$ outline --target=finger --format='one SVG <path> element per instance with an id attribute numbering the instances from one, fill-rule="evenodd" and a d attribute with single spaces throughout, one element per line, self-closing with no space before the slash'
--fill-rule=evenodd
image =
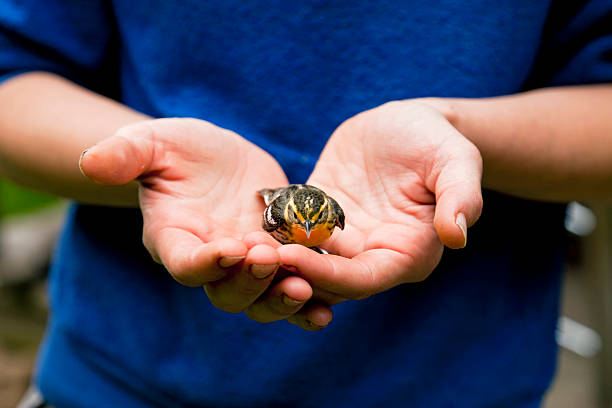
<path id="1" fill-rule="evenodd" d="M 242 311 L 253 303 L 269 286 L 279 265 L 280 257 L 275 249 L 266 245 L 257 245 L 249 250 L 243 263 L 224 278 L 216 281 L 205 284 L 204 288 L 211 302 L 215 307 L 228 312 L 237 313 Z"/>
<path id="2" fill-rule="evenodd" d="M 180 283 L 187 286 L 201 286 L 205 283 L 221 279 L 226 276 L 228 268 L 242 261 L 247 254 L 247 249 L 244 243 L 239 240 L 229 238 L 225 238 L 204 243 L 195 235 L 183 229 L 168 227 L 146 235 L 142 240 L 154 259 L 162 263 L 173 277 Z"/>
<path id="3" fill-rule="evenodd" d="M 321 288 L 327 291 L 345 296 L 352 299 L 365 297 L 370 291 L 372 279 L 370 272 L 360 263 L 352 259 L 331 255 L 325 255 L 319 254 L 301 245 L 283 245 L 278 249 L 283 266 L 307 280 L 312 286 Z"/>
<path id="4" fill-rule="evenodd" d="M 323 289 L 320 287 L 314 287 L 312 296 L 311 301 L 330 306 L 332 306 L 345 301 L 349 299 L 347 298 Z"/>
<path id="5" fill-rule="evenodd" d="M 297 313 L 287 318 L 287 321 L 298 326 L 303 329 L 309 331 L 318 331 L 328 326 L 331 322 L 333 318 L 333 313 L 331 308 L 325 305 L 316 303 L 312 303 L 305 306 Z"/>
<path id="6" fill-rule="evenodd" d="M 284 319 L 296 313 L 311 297 L 313 293 L 312 289 L 308 283 L 300 277 L 294 276 L 289 276 L 273 286 L 261 297 L 246 310 L 247 316 L 253 320 L 263 323 L 271 322 Z"/>
<path id="7" fill-rule="evenodd" d="M 421 281 L 427 277 L 439 262 L 442 252 L 442 247 L 434 242 L 422 241 L 420 247 L 413 250 L 410 255 L 387 249 L 374 249 L 366 251 L 352 258 L 346 258 L 334 255 L 322 255 L 300 245 L 284 245 L 278 249 L 283 264 L 291 265 L 294 272 L 305 279 L 313 286 L 349 299 L 362 299 L 406 282 L 416 282 Z"/>
<path id="8" fill-rule="evenodd" d="M 257 245 L 267 245 L 272 247 L 277 248 L 281 246 L 280 242 L 276 241 L 271 235 L 265 232 L 261 231 L 257 231 L 246 234 L 244 237 L 243 241 L 249 249 Z"/>
<path id="9" fill-rule="evenodd" d="M 451 248 L 464 248 L 467 243 L 467 228 L 475 223 L 481 214 L 483 202 L 481 190 L 482 160 L 475 147 L 472 149 L 468 148 L 457 152 L 453 159 L 446 163 L 437 178 L 435 183 L 436 205 L 434 220 L 434 226 L 442 243 Z"/>
<path id="10" fill-rule="evenodd" d="M 82 153 L 79 163 L 82 172 L 91 179 L 99 183 L 111 185 L 124 185 L 144 174 L 158 169 L 153 168 L 155 151 L 153 132 L 149 122 L 141 122 L 123 127 L 117 131 L 115 135 L 96 144 Z"/>

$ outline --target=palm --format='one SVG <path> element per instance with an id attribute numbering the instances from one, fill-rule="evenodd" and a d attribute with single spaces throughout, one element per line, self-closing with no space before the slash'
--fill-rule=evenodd
<path id="1" fill-rule="evenodd" d="M 278 262 L 278 255 L 273 248 L 253 247 L 273 239 L 260 231 L 263 206 L 255 191 L 271 185 L 280 186 L 288 183 L 283 171 L 273 158 L 257 147 L 234 133 L 201 120 L 191 119 L 160 119 L 137 123 L 120 129 L 115 135 L 90 148 L 82 158 L 81 165 L 85 174 L 102 184 L 121 185 L 139 179 L 139 201 L 144 221 L 143 242 L 155 260 L 163 264 L 179 282 L 193 286 L 216 282 L 228 275 L 226 269 L 245 259 L 239 266 L 241 271 L 246 270 L 254 263 L 272 266 Z M 221 307 L 234 309 L 237 304 L 243 306 L 245 302 L 239 301 Z M 210 294 L 211 300 L 230 297 Z M 237 282 L 249 286 L 247 281 Z M 221 283 L 222 288 L 231 287 Z"/>
<path id="2" fill-rule="evenodd" d="M 390 250 L 400 256 L 394 258 L 397 262 L 406 263 L 402 267 L 409 267 L 414 277 L 418 278 L 432 270 L 440 259 L 443 247 L 433 226 L 435 206 L 435 196 L 424 187 L 424 177 L 416 170 L 424 164 L 416 158 L 409 162 L 412 166 L 394 165 L 374 152 L 365 152 L 361 147 L 354 144 L 349 148 L 338 148 L 342 144 L 343 135 L 336 134 L 337 140 L 321 156 L 319 164 L 308 182 L 320 187 L 340 203 L 346 213 L 346 228 L 342 231 L 336 231 L 330 240 L 324 246 L 330 253 L 350 258 L 374 255 L 382 249 Z M 342 133 L 351 129 L 341 129 Z"/>
<path id="3" fill-rule="evenodd" d="M 140 202 L 148 232 L 169 228 L 180 229 L 194 235 L 204 243 L 226 237 L 241 239 L 247 233 L 261 229 L 261 219 L 264 206 L 255 192 L 261 188 L 285 185 L 287 181 L 280 167 L 274 159 L 262 150 L 229 131 L 198 121 L 188 123 L 184 121 L 172 124 L 180 128 L 171 127 L 158 132 L 159 142 L 167 146 L 159 169 L 141 177 Z M 180 143 L 176 143 L 177 132 L 181 134 Z"/>
<path id="4" fill-rule="evenodd" d="M 401 283 L 419 281 L 428 276 L 440 260 L 444 245 L 461 248 L 465 243 L 465 237 L 456 221 L 458 214 L 466 214 L 470 223 L 475 221 L 480 211 L 480 188 L 481 160 L 477 149 L 451 126 L 440 113 L 425 105 L 410 103 L 390 103 L 358 115 L 346 121 L 336 130 L 325 148 L 309 181 L 336 199 L 343 208 L 346 216 L 346 229 L 337 232 L 323 245 L 332 255 L 324 256 L 306 252 L 297 247 L 280 249 L 283 262 L 297 267 L 318 289 L 351 298 L 362 297 L 388 289 Z"/>

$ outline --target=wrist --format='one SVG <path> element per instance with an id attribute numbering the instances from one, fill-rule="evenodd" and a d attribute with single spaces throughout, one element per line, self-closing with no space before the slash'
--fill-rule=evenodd
<path id="1" fill-rule="evenodd" d="M 422 103 L 435 109 L 443 115 L 450 124 L 462 133 L 461 130 L 462 117 L 461 106 L 459 99 L 453 98 L 429 97 L 415 99 L 414 101 Z"/>

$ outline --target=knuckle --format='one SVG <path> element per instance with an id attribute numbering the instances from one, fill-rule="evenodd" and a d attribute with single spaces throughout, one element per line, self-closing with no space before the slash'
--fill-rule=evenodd
<path id="1" fill-rule="evenodd" d="M 469 203 L 465 209 L 468 210 L 463 214 L 467 216 L 468 227 L 473 225 L 479 218 L 482 212 L 484 203 L 483 202 L 482 193 L 479 191 L 475 191 L 469 199 Z"/>
<path id="2" fill-rule="evenodd" d="M 348 297 L 355 300 L 360 300 L 365 299 L 380 291 L 380 284 L 377 278 L 378 275 L 375 269 L 371 264 L 367 263 L 362 263 L 362 275 L 361 284 L 354 287 Z"/>
<path id="3" fill-rule="evenodd" d="M 155 249 L 151 246 L 145 244 L 144 246 L 155 263 L 162 265 L 163 264 L 161 259 Z"/>
<path id="4" fill-rule="evenodd" d="M 432 272 L 424 270 L 422 271 L 418 271 L 409 275 L 406 280 L 407 283 L 417 283 L 425 281 L 429 276 Z"/>
<path id="5" fill-rule="evenodd" d="M 163 264 L 175 280 L 181 284 L 185 286 L 194 287 L 203 285 L 203 280 L 201 276 L 193 271 L 192 269 L 187 267 L 183 259 L 179 259 L 176 257 L 171 257 L 168 259 L 162 259 Z"/>
<path id="6" fill-rule="evenodd" d="M 198 285 L 194 283 L 189 279 L 184 278 L 179 275 L 178 275 L 171 272 L 170 273 L 175 280 L 180 284 L 184 286 L 190 287 L 194 287 L 198 286 Z"/>
<path id="7" fill-rule="evenodd" d="M 121 127 L 115 132 L 115 136 L 126 139 L 128 142 L 136 138 L 146 138 L 151 137 L 154 132 L 154 125 L 153 127 L 154 119 L 130 124 Z"/>
<path id="8" fill-rule="evenodd" d="M 261 286 L 262 285 L 252 284 L 243 284 L 237 287 L 237 291 L 238 295 L 240 295 L 244 297 L 255 297 L 259 295 L 262 291 L 263 290 Z"/>
<path id="9" fill-rule="evenodd" d="M 461 156 L 465 159 L 475 164 L 479 172 L 483 171 L 482 170 L 483 164 L 483 159 L 480 150 L 470 141 L 466 138 L 464 138 L 464 150 Z"/>
<path id="10" fill-rule="evenodd" d="M 280 320 L 280 318 L 273 318 L 269 315 L 262 313 L 255 308 L 254 307 L 250 307 L 245 310 L 245 315 L 250 319 L 259 323 L 270 323 L 277 320 Z"/>
<path id="11" fill-rule="evenodd" d="M 411 278 L 411 283 L 419 283 L 425 281 L 428 276 L 429 275 L 423 274 L 417 274 Z"/>
<path id="12" fill-rule="evenodd" d="M 279 298 L 269 303 L 268 308 L 274 313 L 279 316 L 286 317 L 293 314 L 299 310 L 303 305 L 301 304 L 297 306 L 291 306 L 284 303 L 281 298 Z"/>
<path id="13" fill-rule="evenodd" d="M 213 306 L 221 310 L 231 313 L 241 313 L 251 307 L 254 300 L 258 297 L 262 290 L 261 288 L 251 288 L 246 285 L 235 286 L 235 285 L 230 286 L 226 283 L 219 286 L 212 284 L 205 285 L 208 287 L 207 294 Z"/>
<path id="14" fill-rule="evenodd" d="M 196 287 L 201 285 L 201 282 L 195 279 L 192 274 L 190 274 L 185 270 L 183 270 L 166 266 L 166 268 L 175 280 L 182 285 L 190 287 Z"/>
<path id="15" fill-rule="evenodd" d="M 237 314 L 243 312 L 246 308 L 246 306 L 233 302 L 229 299 L 225 299 L 213 296 L 209 296 L 209 300 L 214 307 L 220 310 L 230 313 Z"/>
<path id="16" fill-rule="evenodd" d="M 297 315 L 292 315 L 288 317 L 285 320 L 289 323 L 293 325 L 299 326 L 299 319 Z"/>

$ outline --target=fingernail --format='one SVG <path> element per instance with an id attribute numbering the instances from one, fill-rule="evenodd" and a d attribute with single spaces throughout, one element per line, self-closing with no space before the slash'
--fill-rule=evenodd
<path id="1" fill-rule="evenodd" d="M 277 265 L 276 264 L 272 265 L 267 265 L 253 264 L 250 268 L 251 274 L 257 278 L 258 279 L 263 279 L 269 276 L 277 269 Z"/>
<path id="2" fill-rule="evenodd" d="M 82 161 L 84 157 L 88 150 L 86 148 L 81 154 L 79 158 L 79 160 L 78 165 L 80 170 L 83 175 L 87 177 L 82 167 Z"/>
<path id="3" fill-rule="evenodd" d="M 223 257 L 218 260 L 218 265 L 223 268 L 228 268 L 235 265 L 241 261 L 246 257 L 244 256 L 237 256 L 233 257 Z"/>
<path id="4" fill-rule="evenodd" d="M 460 228 L 463 235 L 463 243 L 462 248 L 466 246 L 467 242 L 467 223 L 465 215 L 462 213 L 458 213 L 456 217 L 456 221 L 455 221 L 458 227 Z"/>
<path id="5" fill-rule="evenodd" d="M 289 306 L 294 307 L 304 303 L 303 301 L 296 300 L 291 298 L 285 294 L 284 293 L 282 297 L 282 301 L 285 305 Z"/>

